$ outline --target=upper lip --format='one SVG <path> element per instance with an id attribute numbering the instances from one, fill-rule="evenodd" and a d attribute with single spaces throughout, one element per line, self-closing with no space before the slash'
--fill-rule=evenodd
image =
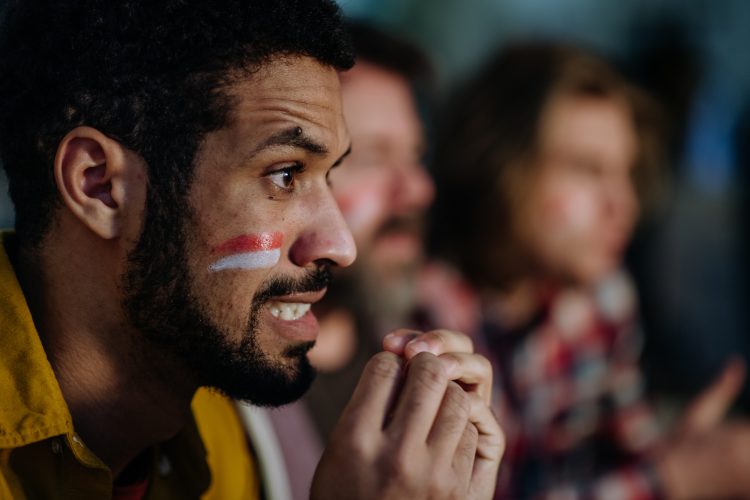
<path id="1" fill-rule="evenodd" d="M 306 292 L 296 293 L 280 296 L 272 297 L 269 301 L 285 302 L 290 303 L 307 303 L 312 304 L 322 299 L 327 291 L 327 287 L 321 290 L 313 292 Z"/>

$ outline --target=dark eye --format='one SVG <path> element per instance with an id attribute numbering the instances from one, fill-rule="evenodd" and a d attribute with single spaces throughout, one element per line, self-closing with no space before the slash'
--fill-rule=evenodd
<path id="1" fill-rule="evenodd" d="M 268 174 L 269 179 L 278 187 L 285 190 L 292 190 L 296 176 L 301 170 L 301 165 L 292 165 Z"/>

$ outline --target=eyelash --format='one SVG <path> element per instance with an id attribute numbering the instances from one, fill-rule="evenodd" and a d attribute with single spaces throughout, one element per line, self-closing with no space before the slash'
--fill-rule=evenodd
<path id="1" fill-rule="evenodd" d="M 288 192 L 293 192 L 296 176 L 297 175 L 304 171 L 304 166 L 300 163 L 296 163 L 280 168 L 271 172 L 266 175 L 277 189 Z M 288 186 L 285 186 L 283 181 L 280 183 L 275 182 L 273 178 L 276 176 L 282 176 L 287 174 L 291 175 Z"/>

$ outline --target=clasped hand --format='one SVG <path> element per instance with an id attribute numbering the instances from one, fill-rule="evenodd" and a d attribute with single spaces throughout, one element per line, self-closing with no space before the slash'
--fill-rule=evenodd
<path id="1" fill-rule="evenodd" d="M 446 330 L 435 330 L 424 333 L 407 330 L 398 330 L 386 336 L 383 342 L 384 351 L 374 356 L 366 366 L 353 395 L 336 426 L 316 472 L 311 493 L 312 499 L 405 499 L 412 500 L 445 498 L 466 499 L 489 499 L 493 495 L 498 469 L 505 445 L 504 436 L 490 408 L 492 377 L 491 364 L 483 357 L 474 353 L 471 340 L 463 334 Z"/>

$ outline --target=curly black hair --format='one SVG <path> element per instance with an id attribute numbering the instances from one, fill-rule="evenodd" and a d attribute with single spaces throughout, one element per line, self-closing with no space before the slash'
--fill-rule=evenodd
<path id="1" fill-rule="evenodd" d="M 173 200 L 189 188 L 194 157 L 202 136 L 225 125 L 233 105 L 224 88 L 233 82 L 232 75 L 249 74 L 275 56 L 307 56 L 342 71 L 353 65 L 353 51 L 338 7 L 332 0 L 29 0 L 11 0 L 6 7 L 0 39 L 0 155 L 9 180 L 9 191 L 16 209 L 16 228 L 20 242 L 36 247 L 48 229 L 58 198 L 52 166 L 59 142 L 69 130 L 82 125 L 94 127 L 140 154 L 148 163 L 150 190 L 169 190 Z"/>

